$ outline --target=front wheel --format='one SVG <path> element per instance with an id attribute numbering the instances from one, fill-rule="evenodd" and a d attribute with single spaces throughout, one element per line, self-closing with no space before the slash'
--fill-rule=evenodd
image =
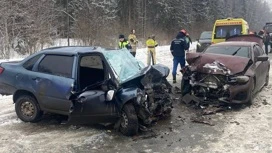
<path id="1" fill-rule="evenodd" d="M 36 122 L 40 120 L 43 113 L 42 112 L 36 100 L 36 99 L 31 96 L 25 95 L 21 96 L 15 101 L 15 110 L 18 117 L 19 118 L 23 121 L 26 122 Z"/>
<path id="2" fill-rule="evenodd" d="M 125 104 L 122 110 L 121 116 L 120 131 L 122 133 L 127 136 L 132 136 L 138 133 L 139 124 L 138 122 L 138 118 L 134 107 L 133 104 L 129 103 L 127 104 Z"/>

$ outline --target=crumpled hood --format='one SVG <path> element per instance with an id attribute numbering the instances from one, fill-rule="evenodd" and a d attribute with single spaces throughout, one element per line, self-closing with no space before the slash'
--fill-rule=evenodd
<path id="1" fill-rule="evenodd" d="M 189 65 L 192 66 L 193 70 L 196 71 L 203 73 L 220 74 L 224 74 L 228 73 L 228 74 L 232 75 L 243 72 L 245 70 L 251 59 L 249 58 L 234 56 L 225 55 L 219 54 L 199 53 L 187 53 L 186 55 L 186 59 Z"/>
<path id="2" fill-rule="evenodd" d="M 142 71 L 133 77 L 132 77 L 123 83 L 124 84 L 125 84 L 132 81 L 137 80 L 140 78 L 142 80 L 139 80 L 143 85 L 149 83 L 153 83 L 158 82 L 162 79 L 167 77 L 169 75 L 170 71 L 170 69 L 169 68 L 165 66 L 160 64 L 155 64 L 157 65 L 153 65 L 145 67 Z"/>

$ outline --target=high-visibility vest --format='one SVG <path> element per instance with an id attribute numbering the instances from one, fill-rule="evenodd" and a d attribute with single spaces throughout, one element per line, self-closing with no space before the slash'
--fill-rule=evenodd
<path id="1" fill-rule="evenodd" d="M 119 40 L 119 46 L 118 44 L 119 49 L 127 48 L 125 47 L 130 43 L 127 41 L 120 42 Z"/>
<path id="2" fill-rule="evenodd" d="M 154 47 L 158 46 L 158 43 L 153 39 L 148 39 L 146 42 L 146 46 L 149 48 L 156 48 Z"/>

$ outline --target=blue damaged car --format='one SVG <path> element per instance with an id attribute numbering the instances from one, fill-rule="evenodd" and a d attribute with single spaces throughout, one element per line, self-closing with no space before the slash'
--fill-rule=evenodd
<path id="1" fill-rule="evenodd" d="M 41 119 L 43 112 L 49 112 L 68 116 L 67 123 L 74 124 L 114 123 L 123 134 L 128 136 L 135 135 L 141 127 L 144 127 L 159 119 L 163 115 L 169 115 L 172 109 L 172 100 L 170 96 L 171 86 L 166 79 L 169 73 L 169 69 L 162 65 L 157 65 L 145 67 L 138 61 L 126 50 L 109 50 L 93 47 L 57 47 L 43 50 L 36 53 L 19 62 L 11 62 L 1 63 L 0 68 L 0 94 L 12 94 L 17 116 L 23 121 L 28 122 L 36 122 Z"/>

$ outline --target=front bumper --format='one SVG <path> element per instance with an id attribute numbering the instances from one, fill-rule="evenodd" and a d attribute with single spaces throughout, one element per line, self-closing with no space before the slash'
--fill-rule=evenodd
<path id="1" fill-rule="evenodd" d="M 185 103 L 189 103 L 192 101 L 199 103 L 219 103 L 217 102 L 230 103 L 236 104 L 247 103 L 249 100 L 250 102 L 251 94 L 251 89 L 253 81 L 253 80 L 251 77 L 248 82 L 244 84 L 228 85 L 228 88 L 221 92 L 225 93 L 223 94 L 218 94 L 218 96 L 215 96 L 215 94 L 207 93 L 207 95 L 205 96 L 197 96 L 197 94 L 193 94 L 196 92 L 190 92 L 190 93 L 183 96 L 183 100 Z"/>

